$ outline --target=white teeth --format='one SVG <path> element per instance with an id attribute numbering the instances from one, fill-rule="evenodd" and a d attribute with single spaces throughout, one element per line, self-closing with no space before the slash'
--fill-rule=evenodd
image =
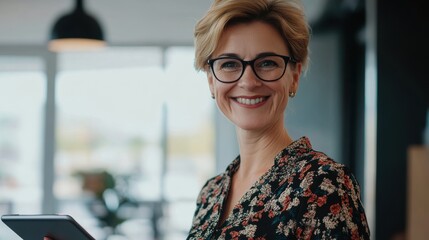
<path id="1" fill-rule="evenodd" d="M 252 105 L 257 104 L 263 101 L 264 98 L 262 97 L 258 98 L 251 99 L 245 98 L 237 98 L 237 101 L 242 104 L 248 105 Z"/>

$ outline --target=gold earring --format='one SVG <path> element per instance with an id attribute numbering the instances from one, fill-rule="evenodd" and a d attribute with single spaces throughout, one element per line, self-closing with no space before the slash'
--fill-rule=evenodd
<path id="1" fill-rule="evenodd" d="M 289 97 L 294 98 L 296 94 L 295 92 L 289 92 Z"/>

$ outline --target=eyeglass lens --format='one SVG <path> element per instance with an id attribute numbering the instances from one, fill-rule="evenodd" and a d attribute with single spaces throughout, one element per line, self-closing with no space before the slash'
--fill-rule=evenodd
<path id="1" fill-rule="evenodd" d="M 217 79 L 223 82 L 233 82 L 239 80 L 243 74 L 246 66 L 251 65 L 252 69 L 257 77 L 265 81 L 274 81 L 280 79 L 283 75 L 285 71 L 287 63 L 287 59 L 283 57 L 279 56 L 263 56 L 251 61 L 244 61 L 240 59 L 236 58 L 220 58 L 213 61 L 212 69 L 214 74 Z"/>

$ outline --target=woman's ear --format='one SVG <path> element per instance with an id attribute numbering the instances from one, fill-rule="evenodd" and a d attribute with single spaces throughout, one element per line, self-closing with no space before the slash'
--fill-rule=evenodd
<path id="1" fill-rule="evenodd" d="M 300 78 L 302 71 L 302 63 L 298 62 L 299 63 L 296 63 L 294 68 L 293 69 L 292 77 L 293 76 L 291 87 L 291 91 L 296 93 L 298 91 Z"/>
<path id="2" fill-rule="evenodd" d="M 209 86 L 209 88 L 211 93 L 212 99 L 215 95 L 214 86 L 214 78 L 213 74 L 209 71 L 207 71 L 207 78 Z"/>

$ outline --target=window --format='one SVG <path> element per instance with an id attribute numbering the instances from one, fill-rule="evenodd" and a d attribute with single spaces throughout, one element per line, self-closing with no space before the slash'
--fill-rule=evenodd
<path id="1" fill-rule="evenodd" d="M 204 73 L 198 73 L 192 68 L 194 52 L 193 48 L 171 48 L 166 51 L 166 77 L 165 100 L 167 104 L 168 122 L 167 126 L 168 132 L 166 179 L 165 179 L 167 207 L 166 212 L 168 222 L 164 224 L 173 230 L 166 232 L 166 239 L 185 239 L 190 228 L 195 206 L 195 201 L 201 187 L 209 177 L 213 176 L 215 171 L 214 128 L 214 105 Z"/>
<path id="2" fill-rule="evenodd" d="M 60 212 L 72 213 L 97 239 L 112 234 L 112 230 L 130 239 L 148 239 L 162 235 L 166 239 L 183 239 L 190 227 L 197 194 L 206 179 L 213 174 L 215 165 L 213 143 L 214 133 L 212 115 L 212 102 L 205 78 L 193 69 L 193 47 L 179 47 L 164 49 L 154 47 L 141 47 L 137 48 L 112 48 L 105 51 L 85 53 L 64 53 L 59 56 L 59 71 L 57 77 L 57 148 L 55 162 L 55 176 L 54 192 L 59 201 Z"/>
<path id="3" fill-rule="evenodd" d="M 41 69 L 43 65 L 41 59 L 34 57 L 8 57 L 4 56 L 0 58 L 0 215 L 8 213 L 39 213 L 41 210 L 42 190 L 42 148 L 43 140 L 42 136 L 43 128 L 43 110 L 45 98 L 45 76 Z M 5 225 L 1 222 L 0 227 L 0 239 L 12 239 L 16 237 L 11 231 L 7 230 Z"/>

